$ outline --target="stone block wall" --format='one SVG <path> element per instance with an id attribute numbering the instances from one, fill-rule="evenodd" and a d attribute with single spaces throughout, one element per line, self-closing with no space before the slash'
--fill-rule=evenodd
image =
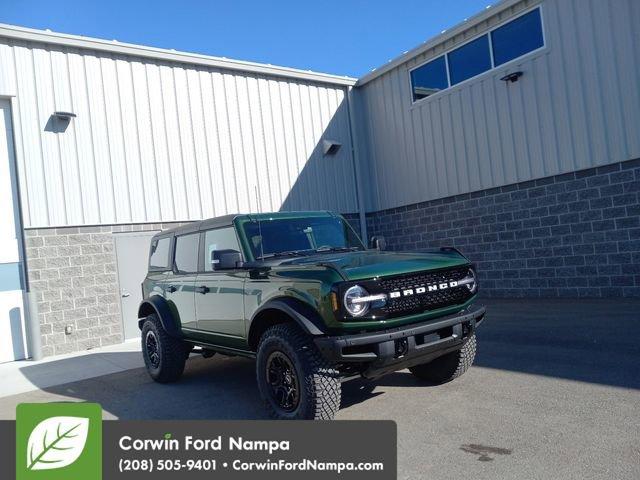
<path id="1" fill-rule="evenodd" d="M 640 159 L 624 162 L 456 196 L 367 214 L 368 235 L 384 235 L 391 250 L 415 250 L 454 245 L 478 265 L 482 295 L 498 297 L 640 297 Z"/>
<path id="2" fill-rule="evenodd" d="M 44 356 L 68 353 L 122 342 L 122 323 L 113 232 L 167 229 L 180 224 L 167 224 L 149 224 L 34 229 L 25 229 L 26 261 L 30 291 L 36 296 Z M 65 331 L 67 326 L 71 326 L 71 334 Z"/>

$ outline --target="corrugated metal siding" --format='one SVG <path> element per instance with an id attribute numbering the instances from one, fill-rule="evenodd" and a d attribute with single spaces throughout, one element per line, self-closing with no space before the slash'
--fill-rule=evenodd
<path id="1" fill-rule="evenodd" d="M 546 0 L 541 3 L 547 48 L 505 68 L 500 68 L 412 106 L 408 70 L 523 10 L 540 2 L 523 0 L 478 25 L 356 89 L 358 134 L 361 168 L 367 172 L 366 210 L 380 210 L 547 176 L 603 164 L 640 157 L 640 90 L 640 47 L 640 3 L 633 0 L 606 2 L 595 0 Z M 524 75 L 516 84 L 508 84 L 499 80 L 507 71 L 523 70 Z"/>
<path id="2" fill-rule="evenodd" d="M 178 221 L 200 219 L 240 211 L 311 209 L 328 209 L 344 212 L 357 212 L 345 86 L 159 61 L 0 38 L 0 95 L 15 96 L 14 113 L 24 221 L 26 227 Z M 64 132 L 58 132 L 50 117 L 54 111 L 71 111 L 78 115 Z M 319 145 L 324 137 L 344 144 L 336 156 L 324 157 Z"/>

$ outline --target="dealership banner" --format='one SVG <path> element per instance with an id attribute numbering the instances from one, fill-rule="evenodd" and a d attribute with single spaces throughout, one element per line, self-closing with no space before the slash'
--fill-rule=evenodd
<path id="1" fill-rule="evenodd" d="M 395 421 L 246 421 L 188 420 L 102 421 L 101 405 L 89 403 L 44 403 L 40 404 L 22 404 L 17 407 L 16 421 L 0 421 L 0 478 L 15 478 L 19 480 L 53 480 L 76 479 L 88 480 L 135 479 L 266 479 L 364 479 L 381 480 L 396 479 L 397 463 L 397 431 Z"/>

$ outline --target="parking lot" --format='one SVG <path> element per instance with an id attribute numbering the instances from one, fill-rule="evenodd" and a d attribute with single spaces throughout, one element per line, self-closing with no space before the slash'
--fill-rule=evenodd
<path id="1" fill-rule="evenodd" d="M 343 404 L 337 419 L 394 419 L 398 426 L 398 479 L 495 478 L 640 479 L 640 313 L 640 301 L 569 300 L 488 300 L 488 317 L 478 332 L 479 350 L 474 367 L 458 381 L 438 387 L 419 384 L 406 370 L 369 383 L 357 379 L 343 384 Z M 42 389 L 0 399 L 0 418 L 12 419 L 18 402 L 92 401 L 101 403 L 108 419 L 256 419 L 264 416 L 255 383 L 253 361 L 217 356 L 211 359 L 191 358 L 181 382 L 169 385 L 156 384 L 139 368 Z M 36 379 L 37 365 L 23 367 L 23 375 Z M 140 356 L 138 352 L 111 353 L 115 356 Z"/>

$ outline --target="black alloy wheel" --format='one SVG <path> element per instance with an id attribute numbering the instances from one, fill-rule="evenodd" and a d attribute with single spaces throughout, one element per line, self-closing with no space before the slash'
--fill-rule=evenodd
<path id="1" fill-rule="evenodd" d="M 274 351 L 269 356 L 267 360 L 266 371 L 266 381 L 270 388 L 270 393 L 273 399 L 280 408 L 286 412 L 292 412 L 297 408 L 300 400 L 300 387 L 297 374 L 292 362 L 282 351 Z"/>
<path id="2" fill-rule="evenodd" d="M 267 328 L 260 338 L 256 354 L 256 377 L 260 395 L 271 417 L 286 420 L 328 420 L 333 419 L 340 406 L 341 394 L 339 373 L 332 364 L 323 357 L 310 336 L 294 323 L 280 323 Z"/>
<path id="3" fill-rule="evenodd" d="M 153 368 L 158 368 L 160 364 L 160 354 L 159 349 L 158 340 L 155 334 L 152 330 L 149 330 L 146 335 L 145 340 L 145 346 L 150 363 Z"/>

